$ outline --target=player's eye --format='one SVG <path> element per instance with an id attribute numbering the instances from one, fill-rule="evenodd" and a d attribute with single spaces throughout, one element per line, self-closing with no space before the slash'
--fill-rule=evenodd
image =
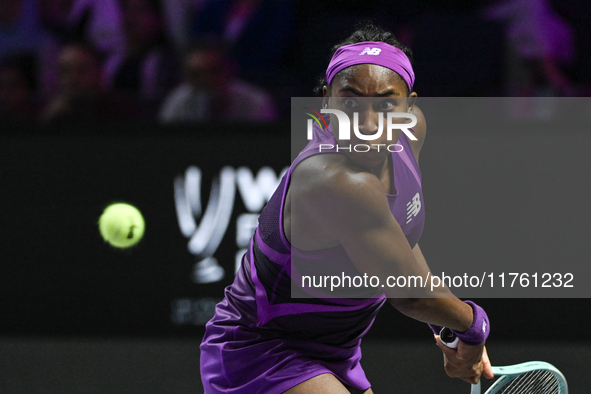
<path id="1" fill-rule="evenodd" d="M 394 100 L 384 100 L 379 103 L 379 109 L 383 111 L 386 110 L 390 110 L 397 106 L 397 102 Z"/>
<path id="2" fill-rule="evenodd" d="M 353 108 L 358 106 L 357 100 L 349 98 L 343 101 L 343 105 L 347 108 Z"/>

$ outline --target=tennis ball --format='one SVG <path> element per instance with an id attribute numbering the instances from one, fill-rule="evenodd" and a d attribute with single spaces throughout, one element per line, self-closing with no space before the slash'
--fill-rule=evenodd
<path id="1" fill-rule="evenodd" d="M 119 248 L 127 248 L 135 245 L 142 239 L 145 228 L 145 224 L 143 216 L 137 208 L 131 205 L 123 203 L 116 203 L 108 206 L 100 217 L 99 222 L 99 230 L 104 240 L 113 246 Z"/>

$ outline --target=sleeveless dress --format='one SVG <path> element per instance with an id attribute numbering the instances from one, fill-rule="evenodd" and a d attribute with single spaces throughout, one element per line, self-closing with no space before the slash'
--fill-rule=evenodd
<path id="1" fill-rule="evenodd" d="M 292 164 L 259 217 L 259 223 L 233 283 L 225 289 L 225 297 L 216 307 L 214 316 L 206 325 L 206 332 L 201 345 L 201 376 L 206 394 L 224 393 L 243 394 L 270 394 L 281 393 L 315 376 L 326 373 L 332 374 L 346 385 L 365 391 L 371 386 L 360 364 L 361 356 L 360 344 L 386 300 L 385 296 L 362 299 L 291 298 L 291 263 L 292 255 L 320 266 L 337 262 L 345 267 L 353 266 L 343 248 L 339 246 L 315 252 L 303 252 L 292 249 L 283 232 L 283 208 L 293 169 L 302 161 L 316 154 L 320 144 L 337 144 L 329 128 L 325 130 L 315 127 L 313 138 Z M 420 171 L 406 136 L 402 134 L 398 142 L 404 149 L 399 153 L 391 153 L 396 195 L 386 195 L 392 214 L 401 227 L 411 248 L 417 244 L 424 226 L 424 207 L 420 181 Z M 343 154 L 334 150 L 329 152 L 323 148 L 322 154 Z"/>

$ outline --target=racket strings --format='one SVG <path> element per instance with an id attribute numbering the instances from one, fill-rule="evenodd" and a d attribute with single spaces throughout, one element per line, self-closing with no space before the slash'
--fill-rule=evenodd
<path id="1" fill-rule="evenodd" d="M 504 394 L 559 394 L 560 392 L 559 383 L 557 378 L 552 372 L 544 370 L 535 370 L 521 375 L 514 379 L 505 386 L 497 393 Z"/>

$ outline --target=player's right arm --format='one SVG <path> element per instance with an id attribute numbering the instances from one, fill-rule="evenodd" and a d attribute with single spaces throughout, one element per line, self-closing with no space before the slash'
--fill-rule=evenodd
<path id="1" fill-rule="evenodd" d="M 448 376 L 460 378 L 471 383 L 477 383 L 480 373 L 488 379 L 493 379 L 492 367 L 484 344 L 480 346 L 469 346 L 459 341 L 457 349 L 451 349 L 440 341 L 438 334 L 435 339 L 437 344 L 443 352 L 444 358 L 444 367 Z M 412 249 L 417 263 L 429 269 L 425 258 L 418 244 Z"/>
<path id="2" fill-rule="evenodd" d="M 417 262 L 403 231 L 390 212 L 385 190 L 379 180 L 370 173 L 349 168 L 344 163 L 340 165 L 327 166 L 317 176 L 306 177 L 306 188 L 290 187 L 297 196 L 291 200 L 297 201 L 299 214 L 304 214 L 334 242 L 342 245 L 352 262 L 360 273 L 379 277 L 382 284 L 388 276 L 419 276 L 426 280 L 430 276 L 428 267 Z M 411 287 L 404 288 L 387 286 L 383 289 L 391 304 L 401 312 L 413 318 L 424 322 L 447 327 L 459 331 L 467 331 L 471 325 L 473 314 L 471 307 L 457 299 L 446 287 L 436 287 L 431 293 L 431 288 Z"/>

